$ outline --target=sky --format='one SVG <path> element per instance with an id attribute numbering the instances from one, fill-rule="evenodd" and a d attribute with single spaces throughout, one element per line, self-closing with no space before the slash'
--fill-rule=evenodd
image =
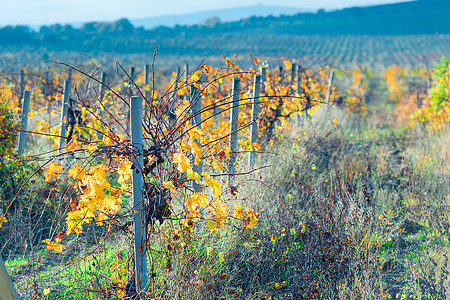
<path id="1" fill-rule="evenodd" d="M 229 0 L 225 1 L 205 0 L 167 0 L 163 1 L 155 0 L 44 0 L 0 0 L 0 26 L 11 25 L 29 25 L 33 26 L 45 24 L 99 21 L 112 21 L 124 17 L 129 19 L 187 13 L 201 11 L 261 4 L 275 6 L 283 6 L 307 8 L 313 11 L 322 8 L 328 10 L 345 7 L 400 2 L 401 0 L 299 0 Z"/>

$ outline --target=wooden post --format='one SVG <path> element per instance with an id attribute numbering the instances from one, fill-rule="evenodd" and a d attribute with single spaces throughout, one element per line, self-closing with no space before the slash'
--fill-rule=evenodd
<path id="1" fill-rule="evenodd" d="M 201 113 L 201 108 L 202 104 L 201 99 L 201 95 L 198 89 L 192 84 L 190 86 L 190 90 L 191 112 L 191 116 L 192 114 L 193 118 L 191 118 L 191 125 L 195 126 L 201 129 L 201 120 L 202 122 Z M 199 163 L 199 165 L 195 165 L 195 159 L 194 162 L 192 170 L 197 173 L 200 174 L 202 173 L 202 162 Z M 202 192 L 201 185 L 194 181 L 193 182 L 193 188 L 195 193 Z M 200 142 L 201 141 L 195 140 L 200 146 L 202 146 Z"/>
<path id="2" fill-rule="evenodd" d="M 301 64 L 298 65 L 297 78 L 297 92 L 300 98 L 299 100 L 301 100 L 303 91 L 302 88 L 302 75 L 303 73 Z M 297 126 L 300 126 L 301 124 L 301 118 L 300 114 L 297 114 Z M 303 109 L 303 104 L 302 106 L 302 111 Z"/>
<path id="3" fill-rule="evenodd" d="M 250 143 L 257 143 L 258 133 L 258 124 L 256 121 L 258 117 L 259 113 L 259 95 L 261 91 L 261 75 L 255 75 L 254 78 L 253 92 L 252 103 L 252 114 L 251 119 L 252 123 L 250 127 Z M 253 151 L 249 153 L 249 157 L 248 166 L 249 171 L 253 171 L 255 163 L 255 159 L 256 155 L 254 147 Z"/>
<path id="4" fill-rule="evenodd" d="M 63 98 L 61 108 L 61 115 L 60 130 L 59 134 L 60 138 L 59 143 L 59 153 L 60 155 L 63 151 L 64 147 L 64 143 L 66 140 L 65 136 L 66 132 L 67 122 L 68 104 L 70 93 L 70 83 L 69 79 L 64 81 L 64 85 Z"/>
<path id="5" fill-rule="evenodd" d="M 296 63 L 292 64 L 291 73 L 291 77 L 290 86 L 291 84 L 290 93 L 293 94 L 294 94 L 295 91 L 294 90 L 292 87 L 295 83 L 296 78 L 295 78 L 297 67 Z"/>
<path id="6" fill-rule="evenodd" d="M 104 115 L 103 111 L 103 107 L 106 107 L 106 103 L 104 103 L 104 98 L 106 79 L 106 72 L 102 72 L 101 77 L 100 89 L 99 96 L 98 114 L 100 120 L 103 120 Z M 100 132 L 97 132 L 97 136 L 98 140 L 102 140 L 103 136 L 104 135 Z"/>
<path id="7" fill-rule="evenodd" d="M 185 64 L 184 72 L 185 78 L 186 83 L 188 80 L 189 72 L 189 68 L 188 64 Z"/>
<path id="8" fill-rule="evenodd" d="M 279 70 L 280 84 L 283 84 L 284 83 L 283 76 L 283 66 L 279 66 Z"/>
<path id="9" fill-rule="evenodd" d="M 25 76 L 23 68 L 20 72 L 20 95 L 23 96 L 24 94 L 26 84 L 25 81 Z"/>
<path id="10" fill-rule="evenodd" d="M 144 95 L 147 100 L 148 100 L 149 90 L 148 91 L 147 86 L 149 83 L 149 69 L 150 67 L 147 63 L 144 68 Z"/>
<path id="11" fill-rule="evenodd" d="M 48 100 L 47 97 L 50 93 L 50 78 L 49 71 L 45 71 L 44 74 L 44 81 L 45 79 L 44 90 L 45 99 L 46 101 Z"/>
<path id="12" fill-rule="evenodd" d="M 326 96 L 326 103 L 329 108 L 330 105 L 330 101 L 332 89 L 334 77 L 334 72 L 332 68 L 330 71 L 329 77 L 328 88 Z"/>
<path id="13" fill-rule="evenodd" d="M 19 138 L 18 151 L 19 156 L 22 156 L 24 152 L 26 145 L 26 133 L 27 129 L 28 117 L 30 102 L 30 91 L 28 90 L 24 90 L 23 95 L 22 115 L 21 122 L 21 130 L 19 134 Z"/>
<path id="14" fill-rule="evenodd" d="M 232 94 L 232 98 L 230 118 L 230 127 L 229 146 L 231 151 L 230 154 L 230 162 L 229 169 L 228 184 L 233 186 L 235 177 L 236 169 L 235 162 L 236 164 L 237 150 L 237 133 L 239 124 L 238 123 L 239 108 L 240 92 L 240 78 L 233 78 Z"/>
<path id="15" fill-rule="evenodd" d="M 298 65 L 297 78 L 297 92 L 301 98 L 302 92 L 302 87 L 301 85 L 302 81 L 302 77 L 303 71 L 302 73 L 302 68 L 301 64 Z"/>
<path id="16" fill-rule="evenodd" d="M 5 265 L 0 255 L 0 299 L 3 300 L 20 300 L 20 299 L 16 291 L 12 281 L 8 273 L 7 272 Z"/>
<path id="17" fill-rule="evenodd" d="M 177 72 L 177 73 L 174 84 L 174 90 L 172 95 L 172 99 L 170 105 L 170 110 L 173 111 L 174 111 L 175 103 L 177 99 L 178 85 L 178 83 L 180 75 L 180 67 L 178 67 Z"/>
<path id="18" fill-rule="evenodd" d="M 148 282 L 147 275 L 146 241 L 145 212 L 143 202 L 144 187 L 143 186 L 143 171 L 144 167 L 143 158 L 143 143 L 142 114 L 142 100 L 137 96 L 133 96 L 130 101 L 131 125 L 131 134 L 133 149 L 132 161 L 134 168 L 132 172 L 132 189 L 134 224 L 134 231 L 135 235 L 134 240 L 134 245 L 135 263 L 134 267 L 135 273 L 135 285 L 137 293 L 147 289 Z"/>
<path id="19" fill-rule="evenodd" d="M 219 118 L 222 110 L 217 101 L 217 96 L 216 99 L 214 101 L 213 115 L 214 115 L 213 119 L 215 123 L 216 118 Z M 220 96 L 222 94 L 221 89 L 221 84 L 222 83 L 218 82 L 218 88 L 217 92 Z M 222 100 L 218 102 L 222 102 Z"/>

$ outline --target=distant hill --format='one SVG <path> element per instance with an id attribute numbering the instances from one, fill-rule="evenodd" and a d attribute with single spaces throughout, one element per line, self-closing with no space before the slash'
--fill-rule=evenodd
<path id="1" fill-rule="evenodd" d="M 195 25 L 160 26 L 152 29 L 138 27 L 127 19 L 122 19 L 111 23 L 101 22 L 86 23 L 79 28 L 58 25 L 42 26 L 37 33 L 24 26 L 0 28 L 0 50 L 17 51 L 13 49 L 37 49 L 49 51 L 79 51 L 96 54 L 105 52 L 122 54 L 141 53 L 152 53 L 154 47 L 158 46 L 159 57 L 165 56 L 176 57 L 216 57 L 223 53 L 228 56 L 238 53 L 249 53 L 261 57 L 305 57 L 310 60 L 316 60 L 337 63 L 360 63 L 364 62 L 399 63 L 411 63 L 436 61 L 441 55 L 450 55 L 450 0 L 420 0 L 395 4 L 349 8 L 327 12 L 322 10 L 315 13 L 298 13 L 294 15 L 268 16 L 254 16 L 231 22 L 224 22 L 217 18 Z"/>
<path id="2" fill-rule="evenodd" d="M 232 8 L 206 11 L 184 14 L 177 14 L 154 17 L 135 19 L 130 20 L 134 26 L 138 27 L 142 26 L 146 29 L 151 29 L 160 26 L 173 27 L 176 25 L 191 25 L 200 24 L 206 20 L 213 18 L 217 18 L 223 22 L 231 22 L 254 16 L 268 16 L 293 15 L 302 12 L 309 11 L 306 9 L 295 7 L 272 6 L 268 6 L 261 4 L 257 4 L 259 5 Z"/>

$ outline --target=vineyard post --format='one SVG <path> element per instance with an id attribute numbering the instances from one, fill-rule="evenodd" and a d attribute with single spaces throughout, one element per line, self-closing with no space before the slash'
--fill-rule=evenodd
<path id="1" fill-rule="evenodd" d="M 335 70 L 331 69 L 329 75 L 328 89 L 327 91 L 326 98 L 326 102 L 328 108 L 330 105 L 330 100 L 332 91 L 332 87 L 334 78 L 334 71 Z"/>
<path id="2" fill-rule="evenodd" d="M 127 94 L 125 96 L 126 98 L 124 99 L 130 99 L 131 96 L 132 98 L 132 87 L 135 76 L 135 68 L 134 66 L 130 68 L 130 70 L 128 82 Z M 124 102 L 124 111 L 126 111 L 125 115 L 126 123 L 126 131 L 128 132 L 130 131 L 131 113 L 131 106 L 127 107 L 127 106 Z"/>
<path id="3" fill-rule="evenodd" d="M 44 74 L 44 78 L 45 82 L 44 87 L 44 93 L 46 100 L 48 100 L 47 97 L 49 95 L 50 91 L 49 92 L 50 88 L 50 81 L 49 83 L 50 78 L 49 71 L 45 71 Z"/>
<path id="4" fill-rule="evenodd" d="M 187 64 L 185 64 L 184 68 L 184 72 L 185 82 L 186 86 L 188 86 L 188 82 L 189 76 L 188 71 L 189 73 L 189 65 Z M 189 95 L 185 95 L 184 98 L 185 99 L 189 101 L 189 97 L 190 97 Z"/>
<path id="5" fill-rule="evenodd" d="M 23 96 L 24 96 L 25 86 L 25 76 L 23 68 L 20 72 L 20 95 Z"/>
<path id="6" fill-rule="evenodd" d="M 8 273 L 5 265 L 3 261 L 2 257 L 0 257 L 0 289 L 1 293 L 0 296 L 2 300 L 19 300 L 21 299 L 18 295 L 13 283 Z"/>
<path id="7" fill-rule="evenodd" d="M 237 144 L 238 122 L 239 109 L 240 91 L 240 78 L 233 78 L 232 93 L 232 98 L 230 118 L 230 134 L 229 138 L 230 156 L 230 160 L 228 181 L 228 185 L 233 185 L 234 183 L 236 168 L 235 164 L 236 160 L 237 152 Z"/>
<path id="8" fill-rule="evenodd" d="M 147 276 L 146 242 L 146 232 L 144 220 L 145 220 L 145 212 L 143 209 L 143 195 L 144 191 L 143 184 L 143 171 L 144 167 L 143 158 L 143 153 L 142 102 L 139 96 L 132 96 L 130 102 L 131 130 L 131 134 L 133 150 L 132 161 L 134 167 L 132 171 L 132 192 L 133 204 L 134 226 L 134 247 L 135 263 L 134 267 L 135 275 L 135 282 L 136 292 L 138 293 L 142 290 L 146 290 L 148 281 Z"/>
<path id="9" fill-rule="evenodd" d="M 190 90 L 191 112 L 192 116 L 191 121 L 191 125 L 194 126 L 194 125 L 200 129 L 201 129 L 201 108 L 202 104 L 201 99 L 201 95 L 198 89 L 192 84 L 191 83 Z M 202 162 L 198 163 L 200 164 L 198 165 L 195 164 L 195 158 L 194 160 L 194 164 L 192 170 L 200 175 L 202 171 Z M 195 193 L 201 192 L 201 185 L 200 185 L 195 181 L 193 181 L 193 188 Z M 194 141 L 199 144 L 201 147 L 200 141 L 196 140 Z"/>
<path id="10" fill-rule="evenodd" d="M 174 84 L 174 89 L 170 106 L 170 110 L 173 111 L 174 111 L 175 103 L 177 99 L 178 85 L 179 78 L 181 70 L 180 71 L 180 67 L 178 67 L 176 76 Z"/>
<path id="11" fill-rule="evenodd" d="M 221 111 L 220 105 L 218 105 L 217 100 L 218 99 L 217 96 L 214 103 L 213 116 L 213 120 L 220 117 Z M 219 80 L 217 91 L 219 96 L 221 96 L 221 84 Z M 221 102 L 220 100 L 219 102 Z"/>
<path id="12" fill-rule="evenodd" d="M 22 156 L 24 152 L 26 144 L 26 133 L 27 129 L 28 117 L 30 102 L 30 91 L 28 90 L 24 90 L 23 95 L 22 115 L 21 122 L 21 130 L 19 134 L 19 138 L 18 151 L 19 156 Z"/>
<path id="13" fill-rule="evenodd" d="M 105 89 L 106 81 L 106 72 L 102 72 L 101 77 L 100 90 L 99 97 L 99 101 L 100 105 L 98 107 L 98 114 L 100 118 L 100 120 L 103 120 L 103 107 L 105 107 L 104 98 Z M 101 140 L 103 138 L 103 134 L 101 132 L 97 132 L 97 136 L 98 140 Z"/>
<path id="14" fill-rule="evenodd" d="M 302 85 L 301 87 L 302 81 L 302 68 L 301 64 L 298 65 L 297 78 L 297 91 L 298 95 L 300 98 L 299 100 L 303 99 L 302 98 Z M 300 126 L 301 119 L 300 114 L 297 114 L 297 125 Z M 302 105 L 302 109 L 303 111 L 303 107 Z"/>
<path id="15" fill-rule="evenodd" d="M 69 69 L 68 72 L 68 79 L 66 79 L 70 82 L 71 82 L 72 76 L 72 69 Z"/>
<path id="16" fill-rule="evenodd" d="M 419 88 L 416 88 L 416 104 L 419 109 L 421 106 L 420 90 Z"/>
<path id="17" fill-rule="evenodd" d="M 292 64 L 291 73 L 291 78 L 290 85 L 291 85 L 290 89 L 290 93 L 293 94 L 294 94 L 295 91 L 294 91 L 292 87 L 295 83 L 295 78 L 297 66 L 294 62 L 294 64 Z"/>
<path id="18" fill-rule="evenodd" d="M 250 132 L 250 143 L 257 143 L 258 131 L 258 125 L 257 120 L 259 112 L 259 97 L 261 88 L 260 83 L 261 85 L 261 75 L 255 75 L 254 78 L 253 94 L 252 101 L 252 110 Z M 249 171 L 253 171 L 255 163 L 255 158 L 256 154 L 255 149 L 252 145 L 253 150 L 249 154 L 249 158 L 248 165 Z"/>
<path id="19" fill-rule="evenodd" d="M 61 118 L 60 127 L 59 138 L 60 136 L 59 143 L 59 154 L 63 153 L 64 143 L 66 139 L 65 137 L 67 124 L 67 120 L 68 104 L 70 92 L 70 82 L 69 80 L 65 80 L 64 82 L 63 99 L 61 107 Z"/>
<path id="20" fill-rule="evenodd" d="M 189 71 L 189 65 L 187 64 L 185 64 L 184 72 L 185 74 L 184 73 L 185 77 L 185 81 L 187 82 L 188 81 Z"/>
<path id="21" fill-rule="evenodd" d="M 280 79 L 279 81 L 281 85 L 282 85 L 284 81 L 283 78 L 283 66 L 279 66 L 279 75 Z"/>
<path id="22" fill-rule="evenodd" d="M 149 83 L 149 67 L 151 67 L 147 64 L 145 64 L 144 71 L 144 95 L 147 100 L 148 100 L 149 90 L 148 91 L 147 86 Z"/>

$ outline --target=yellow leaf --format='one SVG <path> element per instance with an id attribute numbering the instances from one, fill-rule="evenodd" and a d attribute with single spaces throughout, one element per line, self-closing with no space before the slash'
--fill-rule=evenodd
<path id="1" fill-rule="evenodd" d="M 186 174 L 188 179 L 194 180 L 198 183 L 200 183 L 201 178 L 199 174 L 198 173 L 193 171 L 192 168 L 187 168 L 186 170 Z"/>
<path id="2" fill-rule="evenodd" d="M 200 79 L 200 78 L 202 71 L 200 70 L 198 70 L 191 75 L 189 77 L 192 82 L 197 83 Z"/>
<path id="3" fill-rule="evenodd" d="M 119 164 L 117 172 L 120 176 L 118 181 L 122 184 L 123 183 L 129 179 L 132 175 L 132 171 L 131 166 L 132 166 L 132 162 L 127 159 L 125 159 Z"/>
<path id="4" fill-rule="evenodd" d="M 82 143 L 77 140 L 75 138 L 71 140 L 66 146 L 67 151 L 69 152 L 73 150 L 82 144 Z"/>
<path id="5" fill-rule="evenodd" d="M 224 262 L 225 261 L 224 257 L 224 253 L 223 252 L 219 252 L 219 260 L 220 262 Z"/>
<path id="6" fill-rule="evenodd" d="M 86 147 L 88 150 L 88 151 L 93 152 L 97 150 L 98 148 L 98 146 L 94 143 L 89 143 L 91 144 L 87 144 Z"/>
<path id="7" fill-rule="evenodd" d="M 7 220 L 5 217 L 1 216 L 0 217 L 0 227 L 2 227 L 2 224 L 8 221 Z"/>
<path id="8" fill-rule="evenodd" d="M 197 140 L 191 140 L 189 144 L 191 147 L 191 151 L 194 155 L 195 159 L 195 165 L 199 165 L 200 163 L 201 162 L 203 149 L 202 148 Z"/>
<path id="9" fill-rule="evenodd" d="M 185 202 L 186 206 L 187 206 L 189 211 L 192 212 L 198 207 L 202 207 L 208 205 L 208 200 L 207 196 L 203 193 L 193 193 Z"/>
<path id="10" fill-rule="evenodd" d="M 219 200 L 215 200 L 211 205 L 211 209 L 214 213 L 213 218 L 216 223 L 217 228 L 218 227 L 222 227 L 225 221 L 227 220 L 228 212 L 227 206 L 221 201 Z"/>
<path id="11" fill-rule="evenodd" d="M 182 173 L 188 168 L 190 168 L 190 162 L 180 148 L 179 152 L 175 153 L 173 156 L 173 163 L 177 163 L 178 165 L 178 171 Z"/>
<path id="12" fill-rule="evenodd" d="M 164 187 L 168 189 L 173 193 L 177 192 L 176 191 L 176 189 L 172 181 L 164 181 L 163 183 Z"/>
<path id="13" fill-rule="evenodd" d="M 104 139 L 102 139 L 105 144 L 105 145 L 110 146 L 114 144 L 114 140 L 112 139 L 115 137 L 111 137 L 109 136 L 113 134 L 111 133 L 107 134 L 109 135 L 104 135 L 103 138 Z"/>
<path id="14" fill-rule="evenodd" d="M 284 64 L 286 68 L 286 70 L 291 70 L 292 69 L 292 65 L 287 59 L 286 61 L 285 59 Z"/>
<path id="15" fill-rule="evenodd" d="M 333 124 L 335 124 L 335 126 L 338 126 L 338 121 L 335 117 L 333 120 Z"/>
<path id="16" fill-rule="evenodd" d="M 44 170 L 46 170 L 46 172 L 44 176 L 47 183 L 51 181 L 51 176 L 53 175 L 57 178 L 59 175 L 62 170 L 63 172 L 63 166 L 58 162 L 56 163 L 52 163 L 48 166 L 50 167 L 44 167 Z"/>
<path id="17" fill-rule="evenodd" d="M 68 175 L 74 179 L 82 179 L 86 176 L 86 172 L 85 168 L 81 167 L 78 163 L 77 165 L 68 170 Z"/>
<path id="18" fill-rule="evenodd" d="M 206 64 L 203 64 L 202 67 L 204 69 L 206 73 L 209 73 L 210 71 L 210 66 Z"/>
<path id="19" fill-rule="evenodd" d="M 211 257 L 210 256 L 213 250 L 211 247 L 207 247 L 207 257 Z"/>
<path id="20" fill-rule="evenodd" d="M 286 287 L 286 281 L 282 281 L 284 282 L 276 283 L 275 284 L 275 288 L 278 290 L 282 289 L 282 288 Z"/>
<path id="21" fill-rule="evenodd" d="M 208 224 L 207 225 L 210 230 L 214 230 L 216 227 L 216 223 L 211 220 L 208 220 Z"/>
<path id="22" fill-rule="evenodd" d="M 50 289 L 46 288 L 43 290 L 43 294 L 46 295 L 47 295 L 52 291 Z"/>
<path id="23" fill-rule="evenodd" d="M 255 226 L 258 219 L 259 213 L 256 213 L 251 209 L 247 207 L 245 207 L 246 213 L 247 213 L 247 217 L 244 222 L 244 226 L 248 229 Z"/>
<path id="24" fill-rule="evenodd" d="M 216 169 L 223 172 L 224 169 L 222 163 L 221 163 L 213 157 L 212 167 L 215 169 Z"/>
<path id="25" fill-rule="evenodd" d="M 216 198 L 220 197 L 221 193 L 221 189 L 222 183 L 210 177 L 210 174 L 206 172 L 203 172 L 202 175 L 205 179 L 206 183 L 212 188 L 213 192 L 213 196 Z"/>
<path id="26" fill-rule="evenodd" d="M 245 215 L 245 214 L 242 209 L 241 205 L 237 204 L 234 207 L 235 211 L 233 215 L 234 218 L 240 219 L 246 216 Z"/>

